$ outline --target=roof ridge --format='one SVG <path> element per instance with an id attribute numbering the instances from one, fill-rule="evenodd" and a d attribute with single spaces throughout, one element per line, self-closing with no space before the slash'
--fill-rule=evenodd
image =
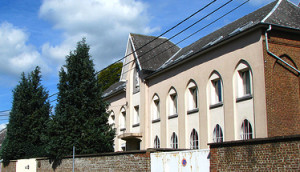
<path id="1" fill-rule="evenodd" d="M 273 14 L 280 4 L 281 4 L 282 0 L 278 0 L 278 1 L 271 11 L 270 10 L 269 14 L 267 14 L 265 18 L 262 20 L 261 19 L 261 23 L 263 23 Z"/>

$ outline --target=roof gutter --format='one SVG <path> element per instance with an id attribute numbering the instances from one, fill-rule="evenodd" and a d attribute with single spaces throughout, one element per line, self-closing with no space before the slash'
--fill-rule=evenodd
<path id="1" fill-rule="evenodd" d="M 272 26 L 270 24 L 269 27 L 265 32 L 266 47 L 267 53 L 279 60 L 294 70 L 299 74 L 300 74 L 300 71 L 285 61 L 281 58 L 277 56 L 269 50 L 268 39 L 268 32 L 272 30 Z"/>

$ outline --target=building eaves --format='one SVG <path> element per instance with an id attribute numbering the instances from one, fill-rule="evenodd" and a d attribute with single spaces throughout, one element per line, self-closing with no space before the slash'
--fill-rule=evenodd
<path id="1" fill-rule="evenodd" d="M 230 39 L 235 38 L 254 28 L 261 27 L 265 25 L 271 24 L 279 27 L 283 27 L 293 29 L 299 29 L 299 23 L 300 19 L 299 8 L 286 0 L 278 0 L 280 1 L 275 1 L 247 15 L 219 29 L 184 48 L 178 53 L 170 59 L 163 65 L 150 75 L 146 78 L 150 78 L 155 75 L 156 75 L 162 71 L 167 70 L 171 68 L 175 65 L 198 54 L 214 47 Z M 285 11 L 289 11 L 288 13 Z M 265 22 L 262 21 L 265 20 Z"/>

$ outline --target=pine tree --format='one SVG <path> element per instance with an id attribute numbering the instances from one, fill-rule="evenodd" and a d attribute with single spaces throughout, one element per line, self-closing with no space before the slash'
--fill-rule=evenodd
<path id="1" fill-rule="evenodd" d="M 34 71 L 33 71 L 26 77 L 24 73 L 22 73 L 20 82 L 13 91 L 13 100 L 12 109 L 10 113 L 9 123 L 7 126 L 7 135 L 4 142 L 1 152 L 1 157 L 6 163 L 10 160 L 16 159 L 37 157 L 46 156 L 45 148 L 45 144 L 46 124 L 49 119 L 49 115 L 51 110 L 50 104 L 48 98 L 48 91 L 41 85 L 41 81 L 40 68 L 36 67 Z"/>
<path id="2" fill-rule="evenodd" d="M 49 135 L 52 138 L 49 140 L 48 149 L 49 155 L 52 160 L 60 160 L 63 156 L 72 155 L 72 149 L 74 145 L 76 148 L 76 154 L 87 154 L 113 151 L 113 141 L 115 132 L 108 123 L 108 115 L 106 112 L 107 104 L 102 100 L 101 96 L 102 92 L 99 85 L 93 63 L 89 54 L 89 48 L 84 38 L 82 41 L 78 42 L 76 50 L 70 53 L 66 58 L 66 65 L 60 70 L 59 75 L 60 80 L 58 86 L 59 91 L 57 100 L 58 102 L 55 109 L 55 114 L 50 122 Z"/>

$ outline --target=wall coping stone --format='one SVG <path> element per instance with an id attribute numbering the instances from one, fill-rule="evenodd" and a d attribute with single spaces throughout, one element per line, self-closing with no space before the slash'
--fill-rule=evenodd
<path id="1" fill-rule="evenodd" d="M 291 135 L 287 136 L 280 136 L 265 138 L 258 138 L 246 140 L 229 141 L 218 143 L 208 143 L 208 144 L 210 147 L 211 148 L 230 147 L 235 146 L 250 145 L 263 144 L 279 142 L 294 141 L 299 141 L 300 139 L 300 135 Z"/>

